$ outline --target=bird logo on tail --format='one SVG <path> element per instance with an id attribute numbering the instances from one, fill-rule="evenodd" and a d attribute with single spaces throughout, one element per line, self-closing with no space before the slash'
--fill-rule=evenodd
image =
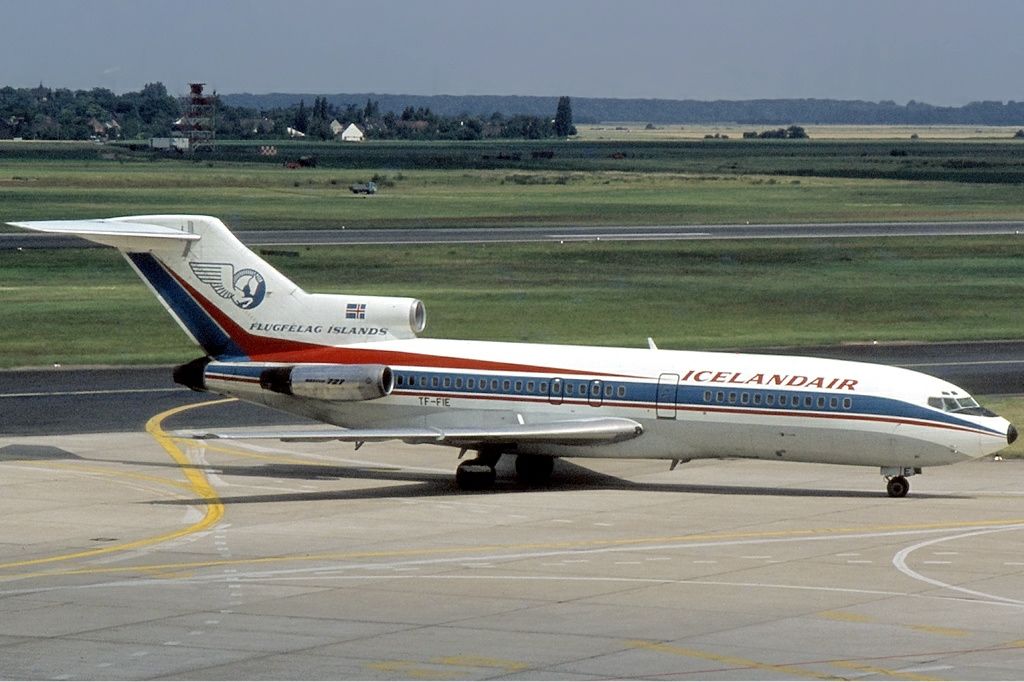
<path id="1" fill-rule="evenodd" d="M 222 298 L 229 299 L 238 307 L 244 309 L 253 309 L 262 303 L 266 293 L 265 281 L 262 275 L 254 269 L 246 268 L 236 271 L 233 265 L 229 263 L 194 262 L 189 264 L 196 277 L 202 282 L 210 286 L 216 294 Z"/>

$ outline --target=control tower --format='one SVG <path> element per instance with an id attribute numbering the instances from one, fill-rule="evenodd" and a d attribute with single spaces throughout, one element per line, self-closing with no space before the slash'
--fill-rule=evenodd
<path id="1" fill-rule="evenodd" d="M 202 149 L 212 150 L 215 144 L 215 96 L 204 93 L 205 83 L 194 82 L 189 84 L 189 93 L 183 99 L 183 106 L 184 114 L 182 118 L 181 129 L 185 136 L 189 141 L 189 148 L 193 153 Z"/>

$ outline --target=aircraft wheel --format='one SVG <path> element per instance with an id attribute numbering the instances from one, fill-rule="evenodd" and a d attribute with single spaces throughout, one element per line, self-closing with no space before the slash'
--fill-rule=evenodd
<path id="1" fill-rule="evenodd" d="M 520 482 L 529 485 L 537 485 L 545 483 L 549 480 L 553 470 L 554 461 L 554 457 L 542 456 L 517 455 L 515 463 L 515 467 L 517 478 Z"/>
<path id="2" fill-rule="evenodd" d="M 463 490 L 483 490 L 492 488 L 495 484 L 496 474 L 494 466 L 476 459 L 462 462 L 457 467 L 455 479 L 457 487 Z"/>
<path id="3" fill-rule="evenodd" d="M 909 482 L 904 476 L 897 476 L 888 480 L 887 485 L 887 491 L 889 496 L 895 498 L 901 498 L 906 496 L 909 490 Z"/>

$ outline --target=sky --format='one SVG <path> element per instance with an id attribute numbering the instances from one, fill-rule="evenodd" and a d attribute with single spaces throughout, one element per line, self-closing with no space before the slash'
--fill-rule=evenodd
<path id="1" fill-rule="evenodd" d="M 105 87 L 122 94 L 159 80 L 174 94 L 184 94 L 187 82 L 199 79 L 221 94 L 246 92 L 510 95 L 683 99 L 830 98 L 960 105 L 979 100 L 1024 100 L 1024 83 L 1020 77 L 1024 63 L 1024 0 L 993 0 L 485 0 L 357 0 L 0 0 L 0 86 Z"/>

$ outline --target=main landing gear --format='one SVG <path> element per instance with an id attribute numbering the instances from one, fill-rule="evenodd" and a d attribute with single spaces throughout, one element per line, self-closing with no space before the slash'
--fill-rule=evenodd
<path id="1" fill-rule="evenodd" d="M 487 490 L 494 486 L 496 479 L 496 466 L 503 453 L 499 451 L 481 450 L 474 459 L 462 461 L 456 469 L 456 484 L 459 489 L 470 491 Z M 545 456 L 517 455 L 515 462 L 516 477 L 518 481 L 529 486 L 542 485 L 550 479 L 554 465 L 554 458 Z"/>
<path id="2" fill-rule="evenodd" d="M 493 487 L 496 479 L 496 465 L 502 453 L 498 452 L 481 450 L 475 458 L 463 461 L 457 466 L 455 480 L 458 488 L 472 491 L 489 489 Z"/>
<path id="3" fill-rule="evenodd" d="M 910 486 L 907 478 L 914 475 L 922 472 L 921 468 L 905 467 L 881 467 L 881 475 L 887 479 L 887 492 L 890 497 L 897 498 L 905 497 L 909 491 Z"/>

